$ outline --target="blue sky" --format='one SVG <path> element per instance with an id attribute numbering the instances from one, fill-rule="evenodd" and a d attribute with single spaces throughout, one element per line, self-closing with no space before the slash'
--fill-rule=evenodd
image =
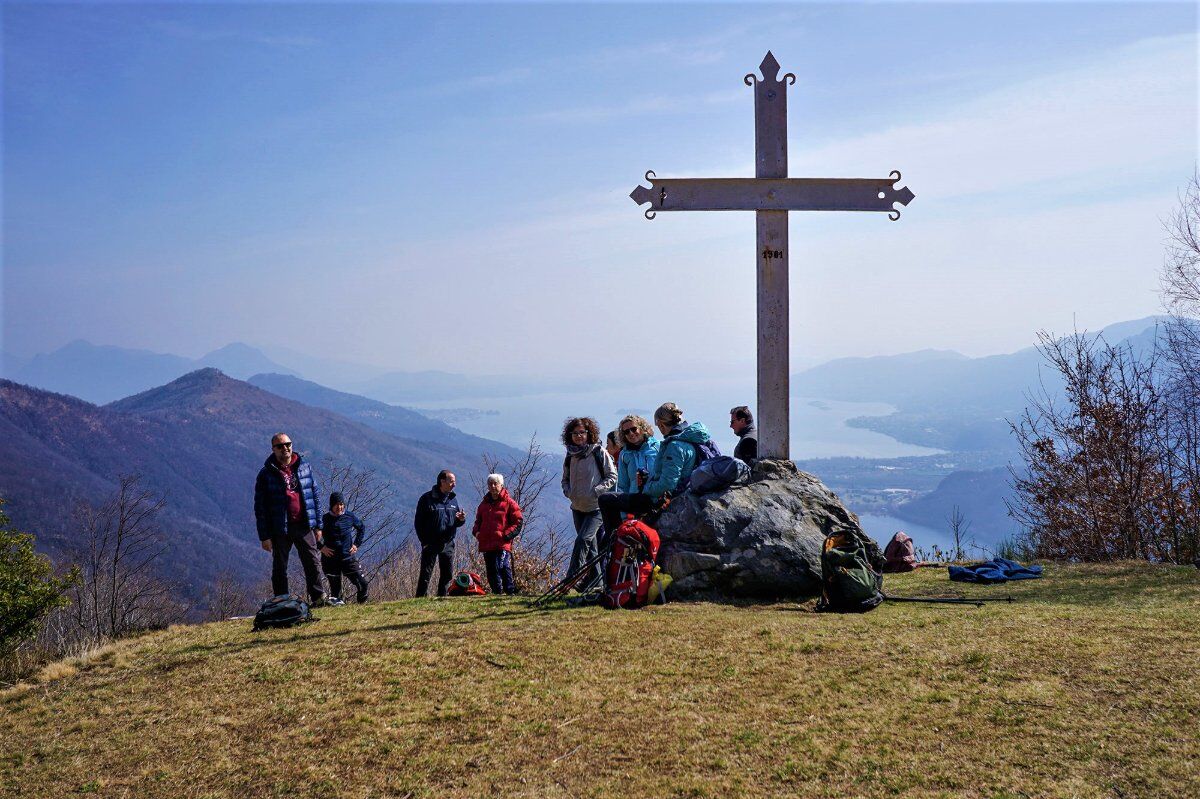
<path id="1" fill-rule="evenodd" d="M 795 362 L 938 347 L 979 355 L 1026 347 L 1040 328 L 1095 327 L 1157 312 L 1163 226 L 1197 161 L 1197 13 L 1194 4 L 411 5 L 373 4 L 38 5 L 4 4 L 2 347 L 23 356 L 78 339 L 194 355 L 236 340 L 407 369 L 550 374 L 749 367 L 754 338 L 753 214 L 664 214 L 649 223 L 626 196 L 648 168 L 663 176 L 732 176 L 753 174 L 753 99 L 741 80 L 770 48 L 798 82 L 789 89 L 791 176 L 880 177 L 897 168 L 918 197 L 896 224 L 881 215 L 792 213 L 792 337 Z"/>

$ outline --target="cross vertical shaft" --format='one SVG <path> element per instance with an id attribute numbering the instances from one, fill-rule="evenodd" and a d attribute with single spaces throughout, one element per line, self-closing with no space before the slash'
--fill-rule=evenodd
<path id="1" fill-rule="evenodd" d="M 790 395 L 789 352 L 789 273 L 788 212 L 784 210 L 757 210 L 756 214 L 757 356 L 757 410 L 759 426 L 759 458 L 790 459 L 789 403 Z M 762 65 L 763 78 L 755 80 L 755 132 L 756 178 L 784 178 L 788 177 L 786 79 L 777 80 L 779 65 L 769 53 Z"/>

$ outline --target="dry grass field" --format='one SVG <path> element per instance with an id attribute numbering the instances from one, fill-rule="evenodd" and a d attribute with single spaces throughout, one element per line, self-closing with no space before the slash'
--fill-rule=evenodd
<path id="1" fill-rule="evenodd" d="M 118 644 L 81 661 L 54 664 L 36 680 L 0 693 L 0 797 L 276 797 L 280 799 L 446 797 L 1200 797 L 1200 569 L 1119 564 L 1101 566 L 1048 566 L 1046 579 L 1007 586 L 959 586 L 934 569 L 888 579 L 888 590 L 898 594 L 1013 596 L 1017 602 L 981 608 L 888 603 L 866 616 L 817 615 L 809 605 L 679 603 L 632 612 L 556 607 L 535 611 L 519 598 L 424 600 L 319 610 L 320 621 L 299 629 L 252 634 L 247 620 L 174 628 Z"/>

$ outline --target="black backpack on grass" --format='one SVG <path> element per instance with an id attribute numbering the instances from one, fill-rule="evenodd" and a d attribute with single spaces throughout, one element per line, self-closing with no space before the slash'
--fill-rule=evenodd
<path id="1" fill-rule="evenodd" d="M 867 537 L 850 529 L 834 531 L 825 539 L 821 555 L 822 577 L 822 595 L 816 607 L 817 612 L 864 613 L 872 610 L 884 601 L 882 590 L 882 568 L 884 560 L 876 543 Z"/>
<path id="2" fill-rule="evenodd" d="M 309 605 L 297 595 L 288 594 L 275 596 L 262 604 L 254 619 L 253 631 L 268 629 L 287 628 L 314 621 Z"/>

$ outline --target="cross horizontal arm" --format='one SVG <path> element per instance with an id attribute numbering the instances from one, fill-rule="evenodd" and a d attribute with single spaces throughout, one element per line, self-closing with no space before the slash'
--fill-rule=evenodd
<path id="1" fill-rule="evenodd" d="M 799 210 L 888 212 L 898 218 L 900 213 L 893 204 L 907 205 L 915 196 L 907 187 L 895 188 L 901 173 L 893 172 L 889 178 L 869 179 L 772 178 L 725 178 L 659 179 L 649 172 L 650 189 L 639 185 L 629 196 L 639 205 L 649 202 L 648 219 L 657 211 L 744 210 Z"/>

